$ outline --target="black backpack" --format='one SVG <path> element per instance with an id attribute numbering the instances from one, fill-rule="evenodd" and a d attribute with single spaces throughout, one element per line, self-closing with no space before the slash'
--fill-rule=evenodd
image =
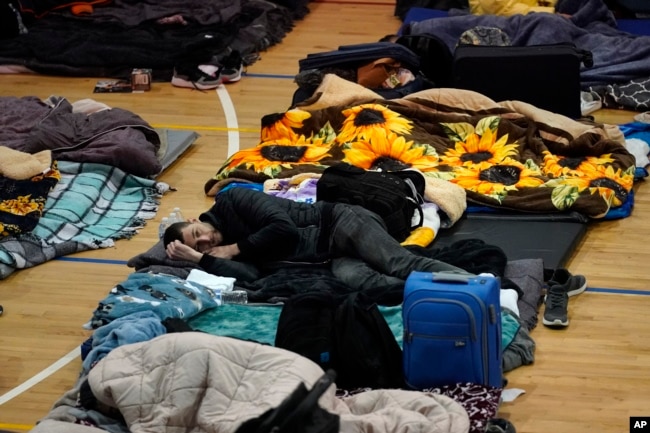
<path id="1" fill-rule="evenodd" d="M 404 241 L 414 229 L 422 225 L 423 221 L 422 207 L 425 184 L 424 176 L 420 172 L 412 170 L 390 171 L 370 171 L 345 163 L 339 163 L 326 168 L 317 182 L 317 200 L 359 205 L 379 215 L 385 223 L 388 233 L 400 242 Z M 419 217 L 419 221 L 413 225 L 413 217 L 416 213 Z"/>
<path id="2" fill-rule="evenodd" d="M 334 313 L 340 301 L 331 291 L 318 291 L 304 292 L 289 297 L 284 303 L 278 322 L 274 346 L 286 349 L 299 354 L 311 360 L 319 365 L 325 370 L 331 369 L 333 365 L 332 355 L 335 350 L 332 331 L 334 324 Z"/>
<path id="3" fill-rule="evenodd" d="M 353 389 L 363 387 L 378 389 L 404 387 L 402 365 L 402 351 L 376 303 L 357 292 L 343 296 L 336 296 L 328 292 L 308 292 L 292 296 L 285 303 L 279 318 L 275 342 L 275 346 L 289 350 L 311 359 L 325 369 L 333 369 L 337 375 L 337 387 L 345 389 Z"/>

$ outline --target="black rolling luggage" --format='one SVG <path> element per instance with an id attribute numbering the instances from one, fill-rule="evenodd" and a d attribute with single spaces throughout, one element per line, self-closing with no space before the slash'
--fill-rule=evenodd
<path id="1" fill-rule="evenodd" d="M 496 101 L 517 100 L 529 103 L 537 107 L 576 119 L 581 117 L 580 91 L 581 93 L 580 72 L 583 62 L 586 67 L 592 66 L 593 61 L 590 52 L 578 49 L 573 44 L 551 44 L 553 45 L 514 46 L 459 45 L 454 52 L 453 69 L 453 87 L 476 91 Z"/>

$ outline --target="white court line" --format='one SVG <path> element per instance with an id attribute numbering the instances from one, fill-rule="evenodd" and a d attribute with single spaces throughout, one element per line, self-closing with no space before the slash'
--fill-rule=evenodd
<path id="1" fill-rule="evenodd" d="M 216 88 L 216 92 L 220 100 L 223 111 L 225 115 L 226 125 L 228 129 L 228 151 L 227 156 L 230 157 L 239 150 L 240 144 L 240 138 L 237 115 L 230 97 L 225 85 L 221 84 Z"/>
<path id="2" fill-rule="evenodd" d="M 78 346 L 66 355 L 28 380 L 1 396 L 0 397 L 0 406 L 42 381 L 75 359 L 80 358 L 80 347 Z"/>
<path id="3" fill-rule="evenodd" d="M 24 392 L 56 372 L 58 370 L 62 368 L 76 358 L 80 356 L 80 347 L 77 347 L 60 359 L 25 382 L 1 396 L 0 397 L 0 406 Z M 225 117 L 228 130 L 228 157 L 239 150 L 240 138 L 237 115 L 228 92 L 224 85 L 220 85 L 216 89 Z"/>

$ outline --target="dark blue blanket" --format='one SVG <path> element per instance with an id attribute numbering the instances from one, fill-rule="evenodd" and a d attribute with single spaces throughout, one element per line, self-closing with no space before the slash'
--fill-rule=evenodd
<path id="1" fill-rule="evenodd" d="M 432 19 L 411 23 L 406 31 L 413 34 L 430 33 L 436 35 L 444 40 L 451 50 L 455 48 L 463 31 L 479 26 L 496 27 L 502 29 L 511 39 L 512 45 L 521 46 L 562 43 L 574 43 L 577 48 L 592 51 L 594 63 L 592 67 L 583 66 L 581 72 L 581 82 L 584 88 L 615 83 L 626 83 L 633 79 L 650 79 L 650 36 L 635 35 L 621 31 L 617 28 L 614 17 L 601 0 L 565 0 L 558 2 L 557 11 L 572 15 L 570 20 L 558 14 L 542 13 L 533 13 L 508 17 L 489 15 L 471 15 L 459 10 L 451 10 L 448 17 Z"/>

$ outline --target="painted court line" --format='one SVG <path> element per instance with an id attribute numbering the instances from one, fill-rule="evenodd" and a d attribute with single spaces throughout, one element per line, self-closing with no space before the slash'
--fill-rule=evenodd
<path id="1" fill-rule="evenodd" d="M 240 144 L 240 140 L 237 115 L 230 97 L 225 85 L 221 85 L 216 88 L 217 97 L 218 96 L 224 113 L 228 132 L 228 147 L 227 156 L 230 157 L 239 150 Z"/>
<path id="2" fill-rule="evenodd" d="M 105 259 L 83 258 L 67 257 L 63 256 L 56 259 L 62 261 L 79 262 L 94 263 L 109 264 L 113 264 L 126 265 L 127 261 L 123 260 Z"/>
<path id="3" fill-rule="evenodd" d="M 45 379 L 75 359 L 79 358 L 81 353 L 79 345 L 75 349 L 34 376 L 8 392 L 1 396 L 0 397 L 0 405 L 1 405 L 12 399 Z"/>
<path id="4" fill-rule="evenodd" d="M 176 124 L 151 124 L 155 128 L 162 128 L 182 130 L 202 131 L 230 131 L 231 129 L 227 127 L 203 126 L 180 125 Z M 240 132 L 249 132 L 254 133 L 259 132 L 259 128 L 237 128 L 236 130 Z"/>
<path id="5" fill-rule="evenodd" d="M 35 426 L 33 425 L 20 424 L 0 423 L 0 429 L 15 430 L 26 430 L 24 431 L 30 430 Z"/>
<path id="6" fill-rule="evenodd" d="M 637 295 L 646 296 L 650 295 L 650 291 L 637 290 L 631 289 L 623 289 L 601 288 L 596 288 L 588 287 L 586 291 L 588 292 L 597 293 L 623 294 L 632 295 Z"/>

